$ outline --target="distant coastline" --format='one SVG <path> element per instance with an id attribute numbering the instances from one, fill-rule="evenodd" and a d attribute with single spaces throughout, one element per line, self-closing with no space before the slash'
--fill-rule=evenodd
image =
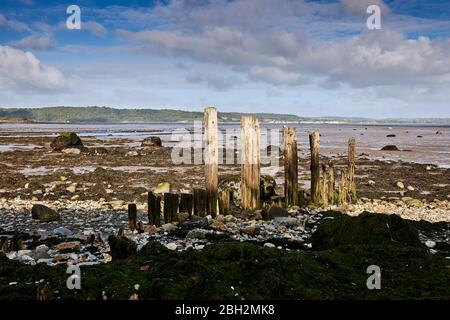
<path id="1" fill-rule="evenodd" d="M 0 108 L 0 123 L 55 123 L 78 124 L 102 124 L 106 123 L 110 124 L 139 123 L 179 123 L 197 121 L 203 121 L 203 112 L 187 111 L 172 109 L 120 109 L 104 107 L 87 106 L 89 107 L 57 107 L 35 108 Z M 450 126 L 450 118 L 397 118 L 375 119 L 356 117 L 305 117 L 289 114 L 263 113 L 252 114 L 257 116 L 262 123 L 272 123 L 276 124 L 293 123 L 314 124 L 312 123 L 331 124 L 378 125 L 423 125 Z M 226 112 L 218 112 L 218 119 L 220 123 L 234 123 L 239 122 L 241 116 L 248 113 Z"/>

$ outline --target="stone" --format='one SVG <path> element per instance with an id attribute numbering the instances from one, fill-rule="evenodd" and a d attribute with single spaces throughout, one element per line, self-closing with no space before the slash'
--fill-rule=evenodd
<path id="1" fill-rule="evenodd" d="M 436 242 L 431 240 L 427 240 L 425 243 L 425 245 L 429 248 L 434 248 L 436 246 Z"/>
<path id="2" fill-rule="evenodd" d="M 387 145 L 382 148 L 381 147 L 381 151 L 400 151 L 396 145 Z"/>
<path id="3" fill-rule="evenodd" d="M 396 183 L 396 186 L 401 189 L 404 189 L 404 185 L 403 182 L 399 181 Z"/>
<path id="4" fill-rule="evenodd" d="M 81 150 L 77 148 L 65 148 L 67 149 L 63 149 L 62 152 L 66 154 L 79 155 L 81 152 Z"/>
<path id="5" fill-rule="evenodd" d="M 197 228 L 192 230 L 191 230 L 187 233 L 186 238 L 189 239 L 202 239 L 206 238 L 207 234 L 209 233 L 208 230 L 206 230 Z"/>
<path id="6" fill-rule="evenodd" d="M 389 138 L 390 137 L 396 137 L 396 135 L 394 134 L 389 134 L 385 136 Z"/>
<path id="7" fill-rule="evenodd" d="M 72 132 L 63 132 L 57 137 L 53 140 L 50 146 L 53 150 L 60 151 L 67 148 L 74 148 L 72 147 L 78 148 L 83 147 L 83 144 L 81 140 L 76 133 Z"/>
<path id="8" fill-rule="evenodd" d="M 368 180 L 368 185 L 372 186 L 376 184 L 375 181 L 371 180 Z"/>
<path id="9" fill-rule="evenodd" d="M 241 229 L 241 233 L 243 233 L 249 235 L 254 235 L 258 233 L 259 232 L 259 228 L 257 226 L 251 225 L 249 226 L 247 226 Z"/>
<path id="10" fill-rule="evenodd" d="M 170 183 L 166 182 L 162 182 L 164 183 L 160 183 L 155 187 L 154 192 L 154 193 L 159 194 L 170 193 Z"/>
<path id="11" fill-rule="evenodd" d="M 299 225 L 299 221 L 297 218 L 291 217 L 276 217 L 273 219 L 273 223 L 278 226 L 279 225 L 283 225 L 287 227 L 290 227 Z"/>
<path id="12" fill-rule="evenodd" d="M 130 151 L 126 153 L 125 156 L 132 157 L 139 156 L 139 153 L 136 151 Z"/>
<path id="13" fill-rule="evenodd" d="M 410 191 L 415 191 L 415 188 L 411 186 L 409 186 L 406 188 Z"/>
<path id="14" fill-rule="evenodd" d="M 66 188 L 67 191 L 71 193 L 75 193 L 76 191 L 77 184 L 73 184 Z"/>
<path id="15" fill-rule="evenodd" d="M 78 241 L 73 241 L 69 242 L 63 242 L 55 246 L 59 250 L 80 250 L 81 246 L 80 242 Z"/>
<path id="16" fill-rule="evenodd" d="M 235 222 L 236 220 L 236 218 L 232 215 L 227 215 L 224 217 L 224 221 L 227 222 Z"/>
<path id="17" fill-rule="evenodd" d="M 167 224 L 163 224 L 160 228 L 165 232 L 169 232 L 173 230 L 177 229 L 177 225 L 174 223 L 165 223 Z"/>
<path id="18" fill-rule="evenodd" d="M 118 237 L 116 236 L 112 235 L 108 237 L 108 241 L 112 258 L 112 260 L 123 259 L 125 259 L 135 254 L 137 249 L 137 246 L 135 242 L 125 237 Z"/>
<path id="19" fill-rule="evenodd" d="M 212 229 L 220 231 L 226 231 L 227 229 L 226 225 L 223 223 L 217 220 L 213 220 L 210 226 Z"/>
<path id="20" fill-rule="evenodd" d="M 73 235 L 73 232 L 70 230 L 64 227 L 57 227 L 59 228 L 55 228 L 53 231 L 54 234 L 62 235 L 67 237 Z"/>
<path id="21" fill-rule="evenodd" d="M 151 136 L 144 139 L 141 144 L 142 147 L 160 147 L 162 146 L 162 142 L 160 138 L 155 136 Z"/>
<path id="22" fill-rule="evenodd" d="M 165 245 L 167 249 L 172 250 L 172 251 L 176 250 L 178 246 L 177 245 L 175 242 L 170 242 L 172 243 L 169 243 Z"/>
<path id="23" fill-rule="evenodd" d="M 277 247 L 273 244 L 268 242 L 264 244 L 264 247 L 271 248 L 275 248 Z"/>
<path id="24" fill-rule="evenodd" d="M 36 219 L 45 222 L 49 222 L 61 219 L 58 213 L 52 209 L 49 208 L 44 205 L 38 204 L 34 204 L 31 211 L 32 217 L 34 219 Z"/>

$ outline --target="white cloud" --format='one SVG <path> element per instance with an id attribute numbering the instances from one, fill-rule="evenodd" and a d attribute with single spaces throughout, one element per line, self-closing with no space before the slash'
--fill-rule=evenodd
<path id="1" fill-rule="evenodd" d="M 43 65 L 31 52 L 27 52 L 7 46 L 0 46 L 0 87 L 4 89 L 59 91 L 65 89 L 67 85 L 66 81 L 62 73 L 57 69 L 53 67 Z"/>
<path id="2" fill-rule="evenodd" d="M 36 49 L 40 50 L 45 49 L 49 49 L 52 45 L 53 40 L 51 36 L 47 34 L 43 35 L 40 35 L 34 34 L 32 35 L 24 38 L 18 41 L 15 41 L 11 43 L 14 46 L 18 48 L 25 49 Z"/>

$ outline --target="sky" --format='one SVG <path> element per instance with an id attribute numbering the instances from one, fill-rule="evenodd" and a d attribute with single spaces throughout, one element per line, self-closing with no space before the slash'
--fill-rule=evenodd
<path id="1" fill-rule="evenodd" d="M 332 116 L 380 118 L 450 117 L 450 0 L 335 0 L 321 1 L 287 0 L 166 0 L 105 1 L 75 0 L 70 2 L 47 0 L 0 0 L 0 107 L 89 106 L 93 105 L 120 108 L 170 108 L 186 110 L 201 110 L 206 106 L 216 106 L 219 111 L 283 113 L 309 117 Z M 67 7 L 73 3 L 81 8 L 81 30 L 69 30 L 66 25 Z M 370 15 L 366 11 L 369 5 L 377 5 L 381 11 L 381 29 L 370 30 L 365 23 Z"/>

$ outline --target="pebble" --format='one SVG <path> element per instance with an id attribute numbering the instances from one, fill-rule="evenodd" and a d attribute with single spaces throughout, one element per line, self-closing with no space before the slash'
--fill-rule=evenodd
<path id="1" fill-rule="evenodd" d="M 273 244 L 268 242 L 264 244 L 264 247 L 273 248 L 277 247 Z"/>
<path id="2" fill-rule="evenodd" d="M 436 244 L 436 242 L 431 240 L 427 240 L 425 243 L 426 246 L 430 248 L 434 248 Z"/>
<path id="3" fill-rule="evenodd" d="M 177 247 L 178 247 L 176 243 L 173 242 L 171 243 L 166 244 L 166 248 L 173 251 L 177 249 Z"/>

